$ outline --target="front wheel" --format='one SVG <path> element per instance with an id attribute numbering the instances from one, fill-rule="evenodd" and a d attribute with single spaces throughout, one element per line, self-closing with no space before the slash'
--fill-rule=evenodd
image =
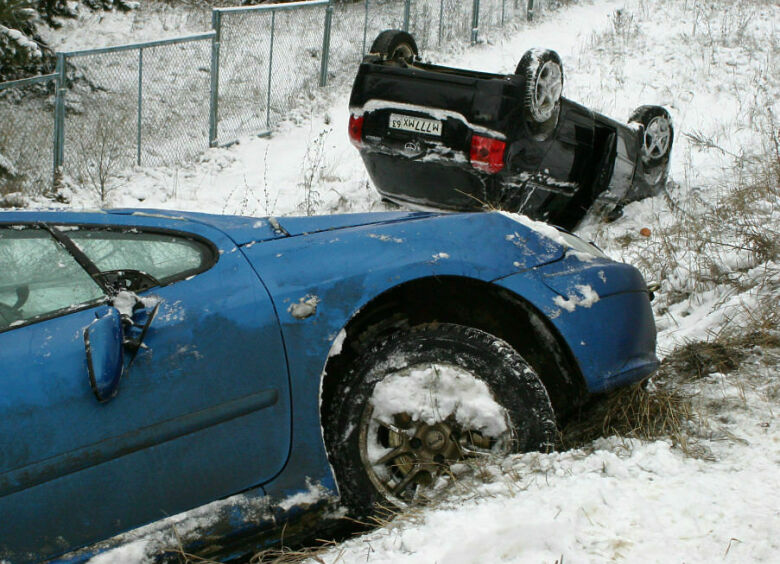
<path id="1" fill-rule="evenodd" d="M 555 434 L 554 416 L 547 392 L 534 371 L 515 350 L 502 340 L 480 330 L 452 324 L 431 324 L 393 335 L 370 348 L 358 358 L 334 395 L 339 404 L 330 406 L 324 422 L 326 442 L 344 503 L 358 519 L 370 515 L 377 505 L 402 507 L 431 497 L 440 479 L 448 475 L 452 464 L 463 460 L 550 448 Z"/>

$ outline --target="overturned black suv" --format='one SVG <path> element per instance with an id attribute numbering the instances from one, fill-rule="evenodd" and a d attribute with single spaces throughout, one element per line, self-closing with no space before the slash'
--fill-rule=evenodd
<path id="1" fill-rule="evenodd" d="M 625 125 L 561 96 L 564 70 L 556 52 L 537 48 L 524 53 L 513 75 L 492 74 L 421 63 L 414 38 L 402 31 L 388 29 L 378 36 L 360 66 L 351 92 L 349 134 L 360 153 L 377 190 L 387 199 L 412 207 L 464 211 L 492 208 L 513 211 L 568 228 L 574 227 L 589 209 L 613 217 L 627 203 L 657 193 L 666 183 L 674 130 L 668 110 L 658 106 L 640 106 Z"/>

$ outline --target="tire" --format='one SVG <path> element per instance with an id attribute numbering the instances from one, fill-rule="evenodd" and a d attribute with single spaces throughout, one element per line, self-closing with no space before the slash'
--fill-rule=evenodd
<path id="1" fill-rule="evenodd" d="M 646 169 L 651 169 L 668 163 L 673 143 L 674 131 L 670 114 L 664 107 L 647 105 L 637 108 L 629 118 L 629 122 L 640 123 L 643 127 L 642 132 L 641 159 Z"/>
<path id="2" fill-rule="evenodd" d="M 325 411 L 325 440 L 344 504 L 356 519 L 373 515 L 377 507 L 403 507 L 431 497 L 436 480 L 446 474 L 451 463 L 467 458 L 550 449 L 556 433 L 555 419 L 547 392 L 535 372 L 511 346 L 486 332 L 454 324 L 429 324 L 393 334 L 369 348 L 357 358 L 333 396 L 335 404 Z"/>
<path id="3" fill-rule="evenodd" d="M 548 129 L 552 128 L 557 124 L 564 79 L 562 63 L 560 57 L 555 51 L 543 49 L 531 49 L 524 54 L 517 66 L 515 74 L 525 77 L 524 90 L 524 112 L 529 123 Z"/>
<path id="4" fill-rule="evenodd" d="M 410 34 L 404 31 L 391 29 L 383 31 L 378 35 L 371 46 L 370 54 L 380 55 L 383 59 L 411 64 L 419 54 L 416 42 Z"/>

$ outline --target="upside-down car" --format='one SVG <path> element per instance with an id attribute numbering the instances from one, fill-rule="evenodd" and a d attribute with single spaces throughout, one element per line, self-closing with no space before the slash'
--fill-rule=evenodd
<path id="1" fill-rule="evenodd" d="M 667 181 L 674 130 L 669 112 L 661 106 L 639 106 L 624 124 L 562 96 L 564 75 L 561 59 L 554 50 L 531 49 L 522 56 L 513 74 L 485 73 L 421 62 L 415 41 L 406 31 L 386 30 L 377 37 L 358 69 L 351 95 L 349 133 L 376 188 L 384 198 L 414 208 L 459 211 L 490 209 L 510 210 L 571 229 L 591 210 L 598 216 L 615 217 L 627 203 L 659 193 Z"/>

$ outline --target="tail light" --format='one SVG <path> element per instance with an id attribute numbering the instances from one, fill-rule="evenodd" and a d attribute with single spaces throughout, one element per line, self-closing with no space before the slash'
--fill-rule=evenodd
<path id="1" fill-rule="evenodd" d="M 364 121 L 364 116 L 350 115 L 349 126 L 348 131 L 350 139 L 353 145 L 359 149 L 363 147 L 362 137 L 362 133 Z"/>
<path id="2" fill-rule="evenodd" d="M 504 154 L 506 147 L 506 143 L 500 140 L 481 136 L 474 134 L 472 137 L 470 153 L 470 160 L 473 167 L 486 172 L 493 174 L 502 170 L 505 165 L 504 158 Z"/>

